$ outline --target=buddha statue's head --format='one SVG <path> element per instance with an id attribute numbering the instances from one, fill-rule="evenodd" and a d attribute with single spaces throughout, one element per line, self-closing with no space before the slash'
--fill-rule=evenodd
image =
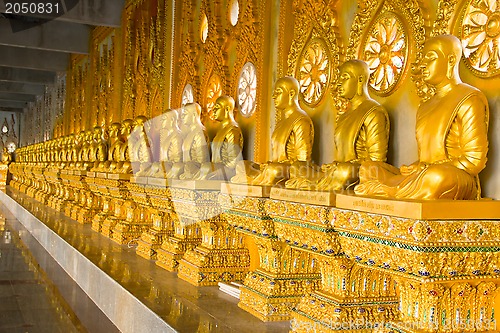
<path id="1" fill-rule="evenodd" d="M 423 80 L 430 85 L 436 86 L 454 80 L 459 80 L 459 74 L 458 72 L 459 62 L 462 55 L 462 47 L 458 38 L 452 35 L 441 35 L 428 39 L 425 43 L 423 50 L 423 58 L 420 67 L 422 71 Z"/>
<path id="2" fill-rule="evenodd" d="M 88 145 L 92 140 L 93 138 L 93 131 L 91 130 L 89 130 L 85 132 L 85 140 Z"/>
<path id="3" fill-rule="evenodd" d="M 272 97 L 273 98 L 276 109 L 280 110 L 284 110 L 293 106 L 298 105 L 298 100 L 299 84 L 297 80 L 292 77 L 288 76 L 281 78 L 276 82 Z"/>
<path id="4" fill-rule="evenodd" d="M 149 119 L 145 116 L 142 115 L 138 116 L 134 119 L 134 130 L 141 130 L 143 129 L 145 124 L 148 120 Z"/>
<path id="5" fill-rule="evenodd" d="M 176 127 L 177 127 L 178 121 L 178 114 L 176 110 L 168 110 L 167 112 L 162 115 L 162 129 L 169 131 Z"/>
<path id="6" fill-rule="evenodd" d="M 213 119 L 220 122 L 226 120 L 224 119 L 229 119 L 234 120 L 233 114 L 234 110 L 235 103 L 233 98 L 230 96 L 221 95 L 223 96 L 218 97 L 213 108 Z"/>
<path id="7" fill-rule="evenodd" d="M 93 139 L 97 141 L 102 139 L 103 137 L 103 131 L 102 127 L 98 126 L 95 126 L 93 129 Z"/>
<path id="8" fill-rule="evenodd" d="M 200 118 L 201 118 L 201 107 L 199 104 L 195 103 L 189 103 L 182 107 L 182 110 L 180 116 L 181 124 L 185 129 L 190 128 L 194 126 L 202 126 Z"/>
<path id="9" fill-rule="evenodd" d="M 121 124 L 117 122 L 110 124 L 108 131 L 110 139 L 111 138 L 117 138 L 119 134 L 120 130 Z"/>
<path id="10" fill-rule="evenodd" d="M 126 119 L 122 121 L 121 126 L 121 131 L 120 129 L 121 134 L 123 137 L 123 139 L 127 140 L 130 135 L 131 132 L 134 125 L 134 120 L 130 119 Z"/>
<path id="11" fill-rule="evenodd" d="M 340 72 L 339 79 L 337 85 L 337 90 L 340 96 L 349 100 L 353 99 L 356 96 L 368 96 L 368 90 L 369 70 L 368 66 L 364 61 L 355 59 L 346 62 L 340 66 L 339 71 Z"/>

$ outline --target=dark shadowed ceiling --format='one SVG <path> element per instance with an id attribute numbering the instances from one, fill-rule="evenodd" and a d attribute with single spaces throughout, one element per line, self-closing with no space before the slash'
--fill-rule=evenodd
<path id="1" fill-rule="evenodd" d="M 125 0 L 55 0 L 33 1 L 18 1 L 0 0 L 0 111 L 22 112 L 27 107 L 27 103 L 36 100 L 36 96 L 44 93 L 46 85 L 52 85 L 55 81 L 56 73 L 67 70 L 70 53 L 89 54 L 89 38 L 92 26 L 103 26 L 118 27 L 121 23 L 121 15 Z M 38 11 L 48 2 L 53 4 L 51 16 Z M 38 7 L 20 7 L 22 2 L 30 4 L 36 3 Z M 23 10 L 30 13 L 23 14 Z M 54 12 L 59 10 L 59 15 Z"/>

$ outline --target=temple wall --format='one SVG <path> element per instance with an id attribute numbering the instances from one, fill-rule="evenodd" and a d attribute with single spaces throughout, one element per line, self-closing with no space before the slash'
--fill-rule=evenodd
<path id="1" fill-rule="evenodd" d="M 210 118 L 211 105 L 220 94 L 229 94 L 237 100 L 236 119 L 242 128 L 245 138 L 245 158 L 261 162 L 267 160 L 270 146 L 270 135 L 279 116 L 275 114 L 272 98 L 273 83 L 283 75 L 294 75 L 301 83 L 300 104 L 312 118 L 315 126 L 314 162 L 321 164 L 330 162 L 334 159 L 333 131 L 337 114 L 342 108 L 342 101 L 337 98 L 335 89 L 339 65 L 348 59 L 359 58 L 369 61 L 373 70 L 370 94 L 388 109 L 391 122 L 391 134 L 388 161 L 397 166 L 415 161 L 418 155 L 414 130 L 416 112 L 422 91 L 417 85 L 421 80 L 417 72 L 421 48 L 426 38 L 443 33 L 453 33 L 464 40 L 471 37 L 460 28 L 472 24 L 467 18 L 473 8 L 473 1 L 359 1 L 288 0 L 284 1 L 256 0 L 207 0 L 147 1 L 128 1 L 123 12 L 122 27 L 117 29 L 99 27 L 94 29 L 91 40 L 91 52 L 89 56 L 73 55 L 68 74 L 65 111 L 60 126 L 51 125 L 28 111 L 22 145 L 60 136 L 87 130 L 97 125 L 105 127 L 114 122 L 140 115 L 155 117 L 188 101 L 197 101 L 203 108 L 203 120 L 212 138 L 218 128 Z M 470 58 L 474 55 L 463 58 L 460 70 L 463 81 L 478 87 L 487 95 L 490 105 L 490 148 L 488 165 L 481 175 L 485 196 L 500 199 L 500 167 L 499 163 L 500 137 L 498 130 L 499 62 L 492 59 L 489 67 Z M 397 70 L 391 62 L 394 75 L 385 86 L 382 81 L 389 77 L 376 72 L 375 62 L 380 59 L 381 53 L 370 51 L 370 45 L 389 43 L 383 28 L 394 31 L 404 44 L 401 50 L 393 47 L 391 55 L 399 57 Z M 483 39 L 481 45 L 492 45 L 499 37 L 492 32 Z M 376 75 L 382 75 L 383 80 L 377 83 Z M 481 52 L 481 48 L 473 47 L 471 51 Z"/>

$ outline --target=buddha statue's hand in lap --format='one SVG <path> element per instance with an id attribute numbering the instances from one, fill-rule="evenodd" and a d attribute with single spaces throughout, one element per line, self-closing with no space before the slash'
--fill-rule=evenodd
<path id="1" fill-rule="evenodd" d="M 301 109 L 298 103 L 298 99 L 299 85 L 296 79 L 291 77 L 283 77 L 276 82 L 273 97 L 276 110 L 282 113 L 281 119 L 277 124 L 271 138 L 271 157 L 270 161 L 259 166 L 255 163 L 248 161 L 241 161 L 236 168 L 236 176 L 230 179 L 232 183 L 246 183 L 252 185 L 271 186 L 276 184 L 289 178 L 290 165 L 297 161 L 311 161 L 312 146 L 314 135 L 314 128 L 311 120 L 307 114 Z"/>
<path id="2" fill-rule="evenodd" d="M 320 168 L 310 163 L 293 164 L 290 178 L 284 185 L 288 188 L 327 191 L 340 191 L 358 182 L 358 172 L 361 161 L 367 160 L 374 161 L 385 161 L 388 147 L 389 123 L 387 112 L 379 103 L 370 98 L 368 91 L 369 70 L 367 65 L 361 60 L 352 60 L 343 64 L 340 68 L 340 74 L 337 89 L 339 96 L 349 101 L 346 110 L 338 116 L 334 133 L 336 152 L 333 163 L 323 164 Z"/>
<path id="3" fill-rule="evenodd" d="M 419 160 L 413 164 L 399 168 L 379 163 L 364 163 L 360 170 L 360 183 L 355 189 L 355 194 L 407 199 L 450 199 L 459 200 L 480 198 L 480 190 L 478 174 L 485 167 L 488 148 L 487 134 L 489 111 L 487 101 L 483 93 L 471 86 L 461 82 L 458 72 L 459 63 L 462 53 L 461 42 L 455 37 L 448 34 L 428 39 L 424 46 L 421 67 L 423 81 L 435 87 L 435 94 L 419 106 L 416 119 L 416 137 L 418 146 Z"/>

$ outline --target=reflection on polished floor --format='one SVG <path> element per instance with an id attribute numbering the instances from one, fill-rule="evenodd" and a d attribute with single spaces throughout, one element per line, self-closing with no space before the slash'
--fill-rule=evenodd
<path id="1" fill-rule="evenodd" d="M 19 333 L 31 332 L 40 333 L 46 332 L 51 333 L 62 332 L 60 333 L 86 332 L 78 319 L 58 293 L 57 289 L 46 279 L 44 272 L 40 270 L 29 252 L 21 241 L 18 235 L 11 225 L 12 221 L 5 221 L 1 219 L 0 225 L 0 332 Z"/>
<path id="2" fill-rule="evenodd" d="M 290 322 L 277 322 L 265 323 L 237 307 L 237 299 L 223 293 L 216 287 L 196 287 L 177 278 L 176 273 L 168 272 L 156 266 L 153 261 L 146 260 L 136 255 L 134 246 L 120 246 L 107 238 L 91 230 L 90 225 L 82 225 L 58 212 L 45 206 L 17 191 L 9 188 L 7 193 L 71 245 L 83 254 L 103 271 L 119 283 L 177 331 L 184 332 L 289 332 Z"/>

